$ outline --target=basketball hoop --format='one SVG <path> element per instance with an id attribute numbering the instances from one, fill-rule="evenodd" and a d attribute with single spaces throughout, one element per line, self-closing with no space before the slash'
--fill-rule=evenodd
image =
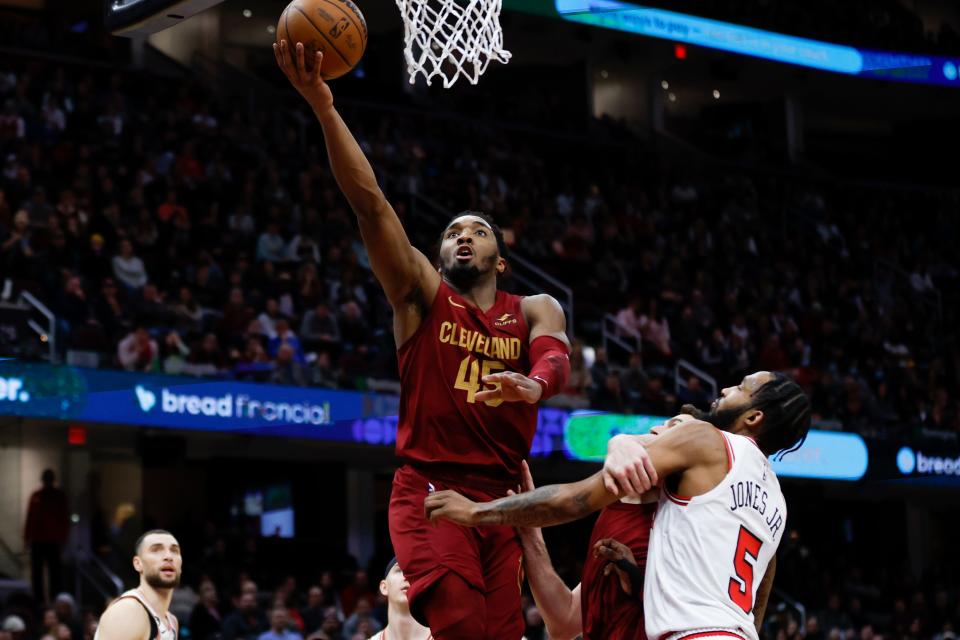
<path id="1" fill-rule="evenodd" d="M 405 35 L 405 55 L 410 84 L 414 83 L 418 74 L 422 74 L 429 86 L 437 75 L 442 78 L 444 88 L 450 88 L 461 75 L 475 85 L 493 59 L 504 64 L 509 61 L 511 53 L 503 49 L 503 34 L 499 19 L 503 0 L 396 0 L 404 21 Z"/>

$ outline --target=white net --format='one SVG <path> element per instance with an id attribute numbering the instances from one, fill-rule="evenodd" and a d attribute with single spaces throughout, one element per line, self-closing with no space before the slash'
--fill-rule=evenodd
<path id="1" fill-rule="evenodd" d="M 450 88 L 461 75 L 475 85 L 492 60 L 507 64 L 512 54 L 503 49 L 503 35 L 499 19 L 503 0 L 396 0 L 404 21 L 405 29 L 405 55 L 410 84 L 414 83 L 418 74 L 422 74 L 428 85 L 438 76 L 442 78 L 444 88 Z"/>

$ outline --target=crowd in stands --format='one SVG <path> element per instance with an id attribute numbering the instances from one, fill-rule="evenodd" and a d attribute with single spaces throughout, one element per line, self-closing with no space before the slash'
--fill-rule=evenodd
<path id="1" fill-rule="evenodd" d="M 958 427 L 957 261 L 949 239 L 957 237 L 956 194 L 863 186 L 727 170 L 652 165 L 642 143 L 614 124 L 596 124 L 607 135 L 578 141 L 442 117 L 347 109 L 347 117 L 416 244 L 431 252 L 444 219 L 419 216 L 423 196 L 450 212 L 473 208 L 489 212 L 503 227 L 512 249 L 573 288 L 577 322 L 571 381 L 559 403 L 627 412 L 669 414 L 684 402 L 707 402 L 712 392 L 696 377 L 677 388 L 672 365 L 681 357 L 728 385 L 752 369 L 789 371 L 811 392 L 818 424 L 882 434 L 897 425 L 956 438 Z M 62 351 L 99 354 L 100 366 L 300 385 L 355 388 L 397 376 L 388 305 L 373 277 L 355 222 L 329 172 L 318 129 L 301 111 L 247 112 L 184 81 L 27 63 L 6 67 L 0 75 L 0 274 L 37 294 L 57 313 Z M 599 349 L 602 317 L 614 313 L 619 337 L 642 348 L 632 355 Z M 572 160 L 591 157 L 588 173 Z"/>

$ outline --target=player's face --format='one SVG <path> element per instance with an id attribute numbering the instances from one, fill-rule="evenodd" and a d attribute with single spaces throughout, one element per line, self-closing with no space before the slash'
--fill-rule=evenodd
<path id="1" fill-rule="evenodd" d="M 742 414 L 752 406 L 753 396 L 761 387 L 772 379 L 772 373 L 761 371 L 749 375 L 743 378 L 739 385 L 722 389 L 720 396 L 711 405 L 710 410 L 706 412 L 690 406 L 685 406 L 683 410 L 698 419 L 706 421 L 723 430 L 730 430 Z"/>
<path id="2" fill-rule="evenodd" d="M 394 564 L 383 581 L 381 581 L 380 588 L 381 593 L 386 596 L 390 602 L 395 605 L 408 606 L 407 595 L 409 584 L 404 577 L 399 565 Z"/>
<path id="3" fill-rule="evenodd" d="M 137 555 L 134 559 L 134 567 L 143 577 L 150 586 L 160 589 L 169 589 L 178 586 L 180 580 L 182 568 L 182 558 L 177 540 L 169 534 L 151 534 L 144 539 Z"/>
<path id="4" fill-rule="evenodd" d="M 502 272 L 505 267 L 505 263 L 500 256 L 494 232 L 483 219 L 470 215 L 459 217 L 452 222 L 443 233 L 440 251 L 440 263 L 443 274 L 452 282 L 460 288 L 469 287 L 479 276 L 493 271 Z"/>

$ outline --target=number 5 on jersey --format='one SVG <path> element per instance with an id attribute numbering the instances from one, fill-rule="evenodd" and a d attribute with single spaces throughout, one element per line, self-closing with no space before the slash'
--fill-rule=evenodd
<path id="1" fill-rule="evenodd" d="M 467 403 L 476 403 L 475 397 L 476 393 L 481 390 L 481 380 L 488 375 L 506 368 L 502 362 L 498 361 L 484 360 L 481 366 L 479 361 L 468 355 L 461 361 L 454 387 L 455 389 L 467 391 Z M 493 407 L 499 406 L 503 401 L 502 397 L 485 401 L 486 405 Z M 501 383 L 495 383 L 486 388 L 499 390 Z"/>
<path id="2" fill-rule="evenodd" d="M 731 577 L 729 582 L 728 593 L 732 601 L 746 613 L 750 614 L 754 605 L 753 596 L 754 567 L 759 557 L 762 541 L 746 528 L 741 525 L 736 550 L 733 561 L 736 577 Z M 753 562 L 748 562 L 747 557 L 748 553 L 751 557 Z"/>

